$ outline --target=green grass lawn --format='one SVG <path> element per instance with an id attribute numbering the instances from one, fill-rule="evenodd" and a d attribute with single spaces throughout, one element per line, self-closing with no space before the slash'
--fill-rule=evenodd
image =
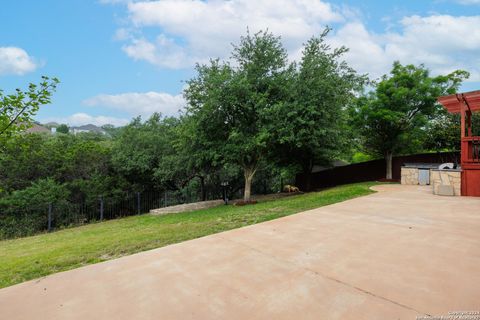
<path id="1" fill-rule="evenodd" d="M 209 209 L 163 216 L 141 215 L 68 229 L 52 233 L 0 242 L 0 288 L 61 271 L 103 261 L 130 254 L 212 234 L 269 220 L 372 193 L 369 187 L 376 183 L 359 183 L 332 188 L 322 191 L 293 196 L 275 200 L 260 202 L 256 205 L 242 206 L 221 206 Z"/>

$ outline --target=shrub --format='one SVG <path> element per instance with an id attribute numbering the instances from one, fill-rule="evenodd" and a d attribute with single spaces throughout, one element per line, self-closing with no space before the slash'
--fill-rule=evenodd
<path id="1" fill-rule="evenodd" d="M 15 191 L 8 195 L 0 199 L 0 238 L 7 238 L 30 235 L 46 229 L 47 225 L 47 216 L 49 203 L 61 206 L 68 202 L 69 193 L 65 186 L 59 184 L 52 179 L 48 178 L 38 180 L 32 183 L 31 186 L 24 189 Z"/>

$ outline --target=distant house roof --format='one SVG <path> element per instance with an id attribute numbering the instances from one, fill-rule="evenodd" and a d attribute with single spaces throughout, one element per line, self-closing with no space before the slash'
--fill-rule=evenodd
<path id="1" fill-rule="evenodd" d="M 51 132 L 50 129 L 47 128 L 41 125 L 34 123 L 30 128 L 26 129 L 26 132 L 29 133 L 49 133 Z"/>
<path id="2" fill-rule="evenodd" d="M 107 132 L 102 128 L 92 124 L 86 124 L 88 125 L 84 125 L 70 128 L 75 132 L 93 132 L 105 134 Z"/>
<path id="3" fill-rule="evenodd" d="M 49 127 L 57 127 L 60 125 L 56 122 L 47 122 L 49 123 L 45 123 L 44 126 Z"/>

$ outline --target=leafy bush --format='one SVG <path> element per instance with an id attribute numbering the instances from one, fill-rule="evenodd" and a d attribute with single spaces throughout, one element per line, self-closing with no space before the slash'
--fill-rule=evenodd
<path id="1" fill-rule="evenodd" d="M 356 152 L 352 157 L 352 163 L 357 163 L 369 161 L 375 159 L 374 157 L 368 154 L 361 152 Z"/>
<path id="2" fill-rule="evenodd" d="M 44 230 L 47 224 L 47 216 L 49 203 L 54 203 L 59 206 L 65 205 L 69 196 L 69 192 L 67 188 L 50 178 L 40 179 L 32 183 L 31 186 L 24 189 L 15 191 L 8 195 L 0 199 L 0 238 L 9 238 L 19 236 L 30 235 L 38 232 Z"/>

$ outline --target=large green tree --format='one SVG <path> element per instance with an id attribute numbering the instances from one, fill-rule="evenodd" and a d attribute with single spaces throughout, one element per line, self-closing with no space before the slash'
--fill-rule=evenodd
<path id="1" fill-rule="evenodd" d="M 233 49 L 231 63 L 212 60 L 208 65 L 196 65 L 197 76 L 187 82 L 188 86 L 184 93 L 188 102 L 187 115 L 194 119 L 195 128 L 194 133 L 199 145 L 209 152 L 206 156 L 213 165 L 220 163 L 234 163 L 242 168 L 245 180 L 244 193 L 244 201 L 250 201 L 252 182 L 262 160 L 266 158 L 269 151 L 269 143 L 271 136 L 269 129 L 270 114 L 277 104 L 283 103 L 287 100 L 291 69 L 288 64 L 286 51 L 283 47 L 279 38 L 268 32 L 259 32 L 253 35 L 249 33 L 240 39 L 240 43 Z"/>
<path id="2" fill-rule="evenodd" d="M 0 89 L 0 143 L 5 142 L 10 136 L 31 126 L 33 119 L 40 107 L 40 106 L 51 103 L 51 97 L 59 82 L 58 78 L 50 78 L 43 75 L 42 80 L 39 84 L 30 83 L 27 90 L 16 89 L 14 93 L 10 94 L 6 94 Z"/>
<path id="3" fill-rule="evenodd" d="M 69 127 L 65 124 L 61 124 L 56 128 L 56 132 L 59 133 L 68 134 L 69 132 Z"/>
<path id="4" fill-rule="evenodd" d="M 291 94 L 289 103 L 278 104 L 272 119 L 270 131 L 275 133 L 275 145 L 278 149 L 273 160 L 280 160 L 281 165 L 290 165 L 298 164 L 304 173 L 308 178 L 315 164 L 328 164 L 339 157 L 346 147 L 348 131 L 345 127 L 345 108 L 355 98 L 354 94 L 360 91 L 366 78 L 357 74 L 341 57 L 349 50 L 344 47 L 332 49 L 325 41 L 331 29 L 327 28 L 317 37 L 313 37 L 306 43 L 290 89 Z"/>
<path id="5" fill-rule="evenodd" d="M 158 167 L 155 171 L 155 179 L 164 185 L 168 185 L 171 189 L 180 190 L 186 187 L 193 179 L 198 180 L 200 192 L 200 198 L 203 202 L 207 199 L 206 180 L 217 173 L 220 167 L 219 162 L 215 165 L 211 162 L 209 157 L 210 153 L 209 150 L 204 149 L 201 143 L 195 137 L 195 127 L 192 117 L 181 116 L 176 127 L 170 133 L 170 140 L 172 147 L 171 152 L 163 156 L 160 160 Z"/>
<path id="6" fill-rule="evenodd" d="M 395 62 L 389 75 L 383 76 L 376 86 L 369 94 L 360 98 L 354 112 L 354 116 L 357 128 L 362 136 L 365 149 L 371 154 L 384 157 L 386 162 L 386 179 L 392 179 L 392 158 L 394 154 L 410 151 L 415 144 L 421 145 L 421 137 L 425 131 L 425 127 L 429 120 L 433 118 L 441 107 L 437 102 L 438 96 L 455 93 L 462 81 L 470 75 L 466 72 L 458 70 L 446 75 L 432 77 L 428 69 L 423 66 L 405 65 Z"/>
<path id="7" fill-rule="evenodd" d="M 148 189 L 146 190 L 165 188 L 169 189 L 172 187 L 163 185 L 170 183 L 164 179 L 159 181 L 155 178 L 155 174 L 164 158 L 174 153 L 172 142 L 175 128 L 178 124 L 178 119 L 166 117 L 166 118 L 156 113 L 144 122 L 140 117 L 135 118 L 130 124 L 121 129 L 114 141 L 112 153 L 112 160 L 113 166 L 117 172 L 121 173 L 127 180 L 136 185 L 136 189 Z"/>

